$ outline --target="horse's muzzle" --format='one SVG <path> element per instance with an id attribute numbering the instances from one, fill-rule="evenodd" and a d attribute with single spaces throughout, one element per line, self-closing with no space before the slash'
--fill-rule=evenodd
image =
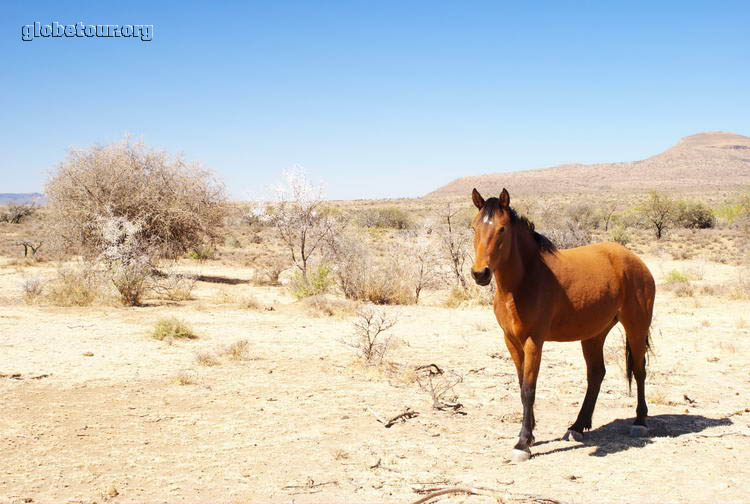
<path id="1" fill-rule="evenodd" d="M 491 279 L 491 270 L 488 268 L 483 268 L 485 269 L 479 272 L 471 271 L 472 275 L 476 283 L 481 286 L 486 286 L 490 283 Z"/>

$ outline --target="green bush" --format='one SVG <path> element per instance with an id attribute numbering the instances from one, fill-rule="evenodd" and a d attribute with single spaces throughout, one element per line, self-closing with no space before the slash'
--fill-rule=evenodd
<path id="1" fill-rule="evenodd" d="M 705 229 L 715 227 L 716 219 L 712 209 L 706 205 L 700 202 L 681 202 L 678 206 L 677 215 L 675 220 L 676 224 L 682 227 L 692 229 Z"/>
<path id="2" fill-rule="evenodd" d="M 622 224 L 616 224 L 610 231 L 610 236 L 611 240 L 624 246 L 626 246 L 631 240 L 630 234 L 628 232 L 626 227 Z"/>
<path id="3" fill-rule="evenodd" d="M 414 221 L 409 212 L 400 208 L 393 206 L 388 207 L 365 210 L 361 215 L 359 220 L 362 227 L 373 228 L 389 228 L 403 230 L 408 229 L 412 229 L 415 225 Z"/>
<path id="4" fill-rule="evenodd" d="M 689 279 L 687 275 L 677 270 L 672 270 L 665 275 L 665 281 L 668 283 L 688 283 Z"/>
<path id="5" fill-rule="evenodd" d="M 214 259 L 216 253 L 215 249 L 209 246 L 201 246 L 197 248 L 192 250 L 191 250 L 186 254 L 188 258 L 201 261 Z"/>
<path id="6" fill-rule="evenodd" d="M 296 271 L 290 282 L 290 287 L 293 295 L 298 299 L 300 299 L 315 295 L 324 294 L 330 291 L 335 282 L 332 269 L 326 263 L 321 263 L 314 267 L 309 269 L 307 281 L 301 271 Z"/>

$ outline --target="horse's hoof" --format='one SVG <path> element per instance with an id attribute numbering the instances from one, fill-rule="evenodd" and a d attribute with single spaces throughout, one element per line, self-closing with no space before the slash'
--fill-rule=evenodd
<path id="1" fill-rule="evenodd" d="M 630 429 L 630 436 L 633 437 L 648 437 L 649 432 L 647 427 L 642 425 L 632 425 Z"/>
<path id="2" fill-rule="evenodd" d="M 573 440 L 577 442 L 583 442 L 583 438 L 584 438 L 583 434 L 574 430 L 570 429 L 568 429 L 566 433 L 562 438 L 564 441 L 568 441 L 572 437 Z"/>
<path id="3" fill-rule="evenodd" d="M 511 461 L 514 463 L 518 463 L 528 461 L 531 457 L 530 451 L 526 450 L 513 449 Z"/>

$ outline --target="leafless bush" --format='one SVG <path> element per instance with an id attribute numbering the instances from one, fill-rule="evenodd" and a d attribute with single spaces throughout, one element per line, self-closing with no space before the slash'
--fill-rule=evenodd
<path id="1" fill-rule="evenodd" d="M 7 222 L 13 224 L 20 224 L 25 218 L 34 214 L 37 209 L 35 205 L 31 204 L 19 204 L 11 202 L 4 211 L 0 212 L 0 222 Z"/>
<path id="2" fill-rule="evenodd" d="M 199 278 L 195 275 L 181 273 L 171 270 L 165 271 L 159 270 L 153 272 L 150 284 L 150 288 L 157 297 L 173 301 L 182 301 L 192 299 L 192 292 Z"/>
<path id="3" fill-rule="evenodd" d="M 437 286 L 441 278 L 439 263 L 439 249 L 425 229 L 420 232 L 414 234 L 410 242 L 409 250 L 407 250 L 410 266 L 410 274 L 414 292 L 414 302 L 418 303 L 420 294 L 425 288 L 429 289 Z"/>
<path id="4" fill-rule="evenodd" d="M 280 285 L 280 275 L 289 268 L 289 263 L 285 260 L 277 256 L 273 256 L 262 260 L 258 259 L 254 262 L 254 267 L 253 280 L 256 285 Z"/>
<path id="5" fill-rule="evenodd" d="M 374 257 L 363 236 L 358 233 L 344 233 L 331 243 L 328 250 L 329 260 L 333 267 L 333 272 L 338 285 L 345 297 L 354 300 L 365 300 L 377 304 L 414 304 L 417 298 L 417 281 L 420 281 L 419 292 L 425 287 L 430 279 L 429 265 L 425 265 L 421 278 L 417 278 L 415 268 L 419 265 L 412 262 L 413 258 L 408 255 L 407 246 L 394 244 L 390 247 L 387 256 L 378 262 Z"/>
<path id="6" fill-rule="evenodd" d="M 546 225 L 542 230 L 543 234 L 553 242 L 558 248 L 563 249 L 573 248 L 590 244 L 592 240 L 591 230 L 585 227 L 579 222 L 575 222 L 569 219 L 566 219 L 561 222 Z"/>
<path id="7" fill-rule="evenodd" d="M 42 295 L 44 283 L 41 278 L 25 278 L 22 284 L 23 300 L 28 304 L 32 304 Z"/>
<path id="8" fill-rule="evenodd" d="M 458 401 L 458 397 L 454 389 L 455 386 L 463 381 L 463 376 L 453 371 L 446 372 L 435 364 L 417 367 L 417 381 L 421 389 L 426 392 L 431 396 L 433 403 L 433 408 L 441 410 L 450 409 L 455 411 L 459 410 L 462 406 Z"/>
<path id="9" fill-rule="evenodd" d="M 366 307 L 359 310 L 357 314 L 357 318 L 354 324 L 354 332 L 349 340 L 344 341 L 347 345 L 355 349 L 358 355 L 363 358 L 369 363 L 381 364 L 390 346 L 390 337 L 386 337 L 383 333 L 389 330 L 397 323 L 397 319 L 388 315 L 383 311 L 377 311 L 369 307 Z"/>
<path id="10" fill-rule="evenodd" d="M 443 256 L 449 266 L 448 283 L 466 290 L 468 285 L 465 272 L 466 262 L 469 257 L 469 247 L 471 246 L 470 235 L 468 226 L 458 223 L 462 211 L 448 204 L 441 211 L 438 217 L 439 224 L 436 229 L 439 241 L 439 246 Z"/>
<path id="11" fill-rule="evenodd" d="M 63 249 L 91 256 L 99 255 L 102 247 L 97 227 L 98 220 L 103 217 L 115 217 L 141 223 L 143 243 L 148 245 L 157 256 L 175 257 L 217 238 L 226 212 L 224 189 L 210 174 L 195 164 L 189 165 L 181 158 L 170 159 L 165 152 L 149 149 L 142 141 L 136 142 L 126 139 L 107 146 L 98 146 L 85 150 L 71 150 L 46 185 L 52 229 L 51 234 L 60 238 Z"/>

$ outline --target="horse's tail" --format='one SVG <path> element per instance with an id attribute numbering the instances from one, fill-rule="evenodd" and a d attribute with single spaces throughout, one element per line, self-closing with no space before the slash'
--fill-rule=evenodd
<path id="1" fill-rule="evenodd" d="M 632 356 L 632 352 L 629 344 L 626 338 L 626 370 L 627 378 L 628 382 L 629 392 L 632 392 L 632 388 L 633 368 L 634 365 Z M 649 328 L 646 334 L 645 349 L 645 353 L 647 354 L 651 352 L 651 333 Z"/>

